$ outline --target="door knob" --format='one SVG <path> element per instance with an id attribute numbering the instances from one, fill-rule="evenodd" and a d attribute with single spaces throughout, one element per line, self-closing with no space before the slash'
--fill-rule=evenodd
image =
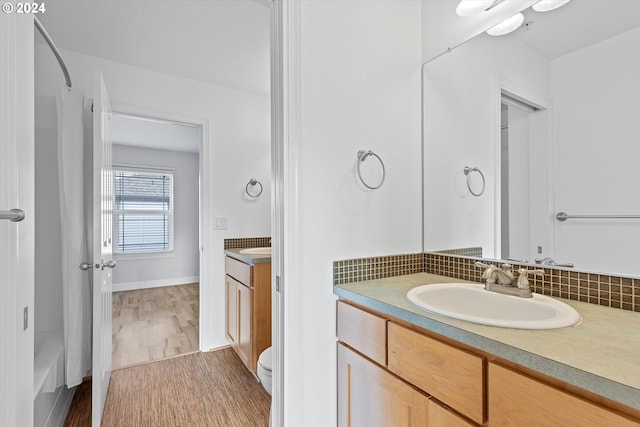
<path id="1" fill-rule="evenodd" d="M 101 268 L 103 271 L 105 267 L 110 268 L 112 269 L 116 267 L 117 263 L 113 260 L 110 260 L 106 262 L 105 263 L 103 259 Z"/>
<path id="2" fill-rule="evenodd" d="M 86 262 L 82 262 L 79 266 L 80 269 L 84 271 L 88 270 L 94 267 L 93 264 Z M 98 267 L 97 264 L 96 267 Z"/>

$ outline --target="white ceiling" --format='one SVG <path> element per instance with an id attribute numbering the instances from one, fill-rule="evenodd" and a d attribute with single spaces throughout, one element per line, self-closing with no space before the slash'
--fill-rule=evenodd
<path id="1" fill-rule="evenodd" d="M 525 21 L 533 24 L 527 28 L 523 26 L 511 34 L 550 60 L 638 27 L 640 23 L 640 0 L 573 0 L 558 9 L 543 13 L 534 12 L 529 6 L 524 11 Z M 425 44 L 423 50 L 424 60 L 430 60 L 446 51 L 446 47 L 453 46 L 466 39 L 471 35 L 480 33 L 479 37 L 492 37 L 480 31 L 493 25 L 490 21 L 500 12 L 501 17 L 504 13 L 499 10 L 511 6 L 518 8 L 507 10 L 510 14 L 533 2 L 529 0 L 513 0 L 505 1 L 489 11 L 470 17 L 458 17 L 454 11 L 459 0 L 423 0 L 423 25 L 428 26 L 422 29 L 430 41 L 429 45 Z"/>
<path id="2" fill-rule="evenodd" d="M 201 127 L 150 118 L 138 117 L 116 113 L 111 116 L 111 133 L 112 139 L 115 144 L 184 152 L 198 153 L 200 148 L 201 134 Z"/>
<path id="3" fill-rule="evenodd" d="M 573 0 L 558 9 L 549 12 L 541 13 L 536 12 L 529 8 L 524 13 L 526 22 L 533 23 L 527 30 L 525 25 L 512 34 L 516 37 L 549 59 L 553 59 L 638 27 L 640 23 L 640 0 Z"/>
<path id="4" fill-rule="evenodd" d="M 269 0 L 211 0 L 191 1 L 187 0 L 171 1 L 145 0 L 141 1 L 123 0 L 58 0 L 47 2 L 47 12 L 38 16 L 58 47 L 86 54 L 211 84 L 265 94 L 269 94 L 269 59 L 270 53 Z M 36 35 L 37 42 L 43 40 Z"/>

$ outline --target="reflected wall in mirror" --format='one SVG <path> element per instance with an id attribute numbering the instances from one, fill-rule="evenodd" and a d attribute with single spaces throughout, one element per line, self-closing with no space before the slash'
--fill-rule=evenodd
<path id="1" fill-rule="evenodd" d="M 525 9 L 525 25 L 509 36 L 493 37 L 483 33 L 424 66 L 424 238 L 426 251 L 475 247 L 482 247 L 482 257 L 533 261 L 549 257 L 560 263 L 573 263 L 577 269 L 640 276 L 640 219 L 569 219 L 561 223 L 555 216 L 562 211 L 572 215 L 640 215 L 640 177 L 637 166 L 640 155 L 640 25 L 640 0 L 574 0 L 559 9 L 544 14 Z M 486 190 L 479 198 L 471 194 L 463 170 L 465 166 L 478 167 L 486 178 Z M 473 175 L 471 185 L 477 185 L 478 175 Z"/>

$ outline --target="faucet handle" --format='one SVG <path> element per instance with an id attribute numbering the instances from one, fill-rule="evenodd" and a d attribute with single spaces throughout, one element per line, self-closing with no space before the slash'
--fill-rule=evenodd
<path id="1" fill-rule="evenodd" d="M 517 288 L 522 289 L 529 289 L 528 274 L 532 274 L 540 276 L 544 275 L 545 271 L 540 269 L 533 270 L 529 270 L 526 268 L 521 268 L 517 270 L 519 274 L 517 282 Z"/>
<path id="2" fill-rule="evenodd" d="M 485 269 L 481 277 L 482 279 L 486 279 L 489 283 L 489 281 L 494 282 L 495 280 L 494 276 L 495 272 L 498 268 L 494 265 L 490 264 L 486 264 L 478 261 L 475 264 L 476 267 L 483 268 Z"/>

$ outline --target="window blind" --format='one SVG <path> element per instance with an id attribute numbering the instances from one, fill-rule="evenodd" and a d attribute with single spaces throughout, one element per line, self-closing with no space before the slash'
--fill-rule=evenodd
<path id="1" fill-rule="evenodd" d="M 133 253 L 166 252 L 173 251 L 173 173 L 161 171 L 122 170 L 114 169 L 115 186 L 114 226 L 114 249 L 116 253 L 124 254 Z"/>

